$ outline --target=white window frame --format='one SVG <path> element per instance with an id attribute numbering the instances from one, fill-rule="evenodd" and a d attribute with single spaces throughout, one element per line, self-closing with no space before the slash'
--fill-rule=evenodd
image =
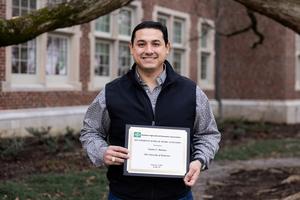
<path id="1" fill-rule="evenodd" d="M 197 69 L 198 73 L 198 83 L 202 89 L 209 90 L 213 90 L 215 87 L 214 78 L 215 80 L 215 48 L 214 44 L 215 38 L 215 28 L 214 21 L 209 19 L 203 18 L 199 18 L 198 22 L 198 31 L 199 35 L 198 46 L 198 53 L 197 51 L 198 59 Z M 206 80 L 201 79 L 201 55 L 202 53 L 206 53 L 210 54 L 209 61 L 208 59 L 207 78 Z M 205 48 L 204 49 L 201 45 L 201 41 L 202 25 L 204 24 L 208 24 L 211 28 L 211 29 L 208 36 L 208 40 L 207 47 Z"/>
<path id="2" fill-rule="evenodd" d="M 101 76 L 95 75 L 95 59 L 93 56 L 94 63 L 93 61 L 93 65 L 91 69 L 92 71 L 93 69 L 92 74 L 94 74 L 94 81 L 97 83 L 101 83 L 102 81 L 107 82 L 109 82 L 111 80 L 112 72 L 112 64 L 114 61 L 114 59 L 112 59 L 112 55 L 114 55 L 114 45 L 113 41 L 109 40 L 105 40 L 100 38 L 97 38 L 94 45 L 96 46 L 96 42 L 99 41 L 100 41 L 109 45 L 109 56 L 110 54 L 109 61 L 109 75 L 107 76 Z M 95 57 L 95 53 L 94 51 L 94 55 Z"/>
<path id="3" fill-rule="evenodd" d="M 296 33 L 295 34 L 295 73 L 296 71 L 295 76 L 295 89 L 296 91 L 300 91 L 300 35 Z"/>
<path id="4" fill-rule="evenodd" d="M 68 69 L 68 73 L 66 78 L 62 78 L 58 76 L 47 77 L 46 73 L 47 53 L 47 38 L 48 33 L 41 34 L 41 35 L 35 38 L 36 42 L 36 74 L 32 75 L 28 74 L 12 74 L 12 46 L 5 47 L 6 65 L 6 80 L 2 84 L 2 91 L 38 91 L 77 90 L 81 90 L 82 87 L 80 82 L 79 71 L 80 53 L 79 55 L 80 43 L 80 39 L 81 35 L 80 26 L 74 26 L 72 27 L 58 29 L 50 33 L 58 34 L 62 34 L 69 37 L 69 51 L 68 56 L 73 58 L 69 58 Z M 6 8 L 6 17 L 7 19 L 11 18 L 12 14 L 12 1 L 7 1 Z M 37 9 L 41 8 L 45 6 L 48 0 L 37 0 Z"/>
<path id="5" fill-rule="evenodd" d="M 181 75 L 189 77 L 190 69 L 189 67 L 190 63 L 189 59 L 188 59 L 190 55 L 190 44 L 189 40 L 191 23 L 190 15 L 187 13 L 155 5 L 153 10 L 152 17 L 153 19 L 157 21 L 158 17 L 160 16 L 165 19 L 167 19 L 167 26 L 168 30 L 169 40 L 171 44 L 171 50 L 168 59 L 168 60 L 171 64 L 173 60 L 173 49 L 176 49 L 182 51 L 184 55 L 181 57 L 183 58 L 182 63 L 183 64 L 181 70 L 180 68 Z M 177 20 L 182 20 L 183 22 L 183 29 L 182 42 L 183 43 L 179 44 L 173 42 L 173 28 L 174 22 Z"/>
<path id="6" fill-rule="evenodd" d="M 70 51 L 71 51 L 70 45 L 71 43 L 71 39 L 68 35 L 58 34 L 57 32 L 53 32 L 51 33 L 47 33 L 47 41 L 49 35 L 52 35 L 56 37 L 66 38 L 67 40 L 67 67 L 66 65 L 67 74 L 65 75 L 47 75 L 46 73 L 46 82 L 48 87 L 54 87 L 54 86 L 58 87 L 62 84 L 66 85 L 67 83 L 68 85 L 69 75 L 71 71 L 71 67 L 70 62 L 72 62 L 71 59 Z M 47 47 L 46 50 L 46 56 L 45 54 L 46 58 L 48 54 L 47 51 Z M 47 64 L 47 58 L 45 64 L 46 66 Z"/>
<path id="7" fill-rule="evenodd" d="M 136 7 L 128 6 L 130 7 L 123 7 L 117 11 L 116 18 L 117 16 L 117 20 L 119 20 L 118 17 L 119 17 L 119 13 L 118 13 L 121 9 L 124 10 L 130 11 L 132 15 L 131 22 L 131 31 L 133 30 L 134 26 L 134 21 L 136 9 Z M 120 34 L 119 31 L 119 21 L 116 26 L 118 35 L 119 38 L 125 40 L 129 40 L 130 42 L 131 34 L 127 35 Z"/>
<path id="8" fill-rule="evenodd" d="M 88 90 L 92 91 L 96 91 L 100 90 L 104 87 L 106 83 L 118 77 L 119 57 L 119 42 L 125 42 L 130 44 L 131 36 L 121 35 L 119 33 L 117 21 L 119 16 L 118 15 L 120 8 L 110 13 L 110 33 L 98 32 L 95 29 L 95 20 L 91 22 L 91 31 L 89 36 L 90 42 L 91 51 L 90 58 L 91 62 L 90 69 L 90 81 L 88 84 Z M 106 41 L 111 42 L 110 71 L 110 76 L 96 76 L 94 72 L 95 62 L 95 45 L 97 40 Z M 134 26 L 139 23 L 142 19 L 143 14 L 142 5 L 142 1 L 134 1 L 127 6 L 120 9 L 129 9 L 132 11 L 132 20 L 131 26 L 132 24 L 131 30 L 133 30 Z M 132 62 L 133 64 L 133 59 Z"/>

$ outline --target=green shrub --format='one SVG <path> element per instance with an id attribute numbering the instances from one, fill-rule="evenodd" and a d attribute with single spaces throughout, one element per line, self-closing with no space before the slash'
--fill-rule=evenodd
<path id="1" fill-rule="evenodd" d="M 23 138 L 13 138 L 11 139 L 2 139 L 0 142 L 0 157 L 3 158 L 8 157 L 17 158 L 18 154 L 22 151 L 24 150 L 24 145 L 25 143 Z"/>

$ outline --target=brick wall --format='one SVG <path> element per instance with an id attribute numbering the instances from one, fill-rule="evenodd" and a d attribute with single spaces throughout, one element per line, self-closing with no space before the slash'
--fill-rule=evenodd
<path id="1" fill-rule="evenodd" d="M 222 40 L 223 51 L 222 78 L 222 93 L 224 98 L 253 98 L 257 99 L 264 98 L 270 98 L 272 99 L 281 98 L 287 95 L 284 84 L 289 81 L 281 74 L 289 74 L 285 69 L 286 65 L 286 60 L 280 57 L 281 53 L 286 49 L 283 44 L 288 33 L 285 28 L 263 17 L 260 17 L 260 26 L 266 36 L 264 45 L 252 50 L 250 47 L 253 41 L 257 41 L 253 33 L 248 33 L 232 38 Z M 48 107 L 85 105 L 91 102 L 98 92 L 94 92 L 88 91 L 88 84 L 90 80 L 90 43 L 89 38 L 90 26 L 88 23 L 81 26 L 82 35 L 80 39 L 80 81 L 82 84 L 82 90 L 74 92 L 70 91 L 32 92 L 0 92 L 0 109 L 11 109 L 41 107 Z M 214 7 L 212 1 L 198 1 L 197 5 L 194 0 L 187 0 L 183 2 L 180 0 L 168 1 L 170 0 L 150 0 L 148 1 L 142 1 L 144 19 L 151 19 L 154 5 L 170 8 L 190 14 L 191 25 L 190 38 L 195 38 L 198 34 L 197 29 L 199 17 L 203 17 L 213 19 L 215 14 L 213 11 Z M 224 16 L 228 19 L 235 20 L 230 23 L 226 22 L 222 25 L 225 31 L 230 30 L 243 26 L 247 20 L 244 9 L 240 6 L 227 0 L 225 4 L 229 6 L 224 11 Z M 198 40 L 190 41 L 190 78 L 197 82 L 197 58 Z M 5 69 L 4 48 L 0 48 L 0 81 L 5 81 Z M 214 90 L 209 91 L 205 91 L 209 98 L 214 98 Z M 5 13 L 4 5 L 0 3 L 0 14 Z M 275 52 L 268 51 L 275 48 Z M 260 64 L 265 63 L 264 67 Z"/>
<path id="2" fill-rule="evenodd" d="M 90 104 L 92 99 L 98 94 L 94 92 L 5 92 L 7 93 L 1 92 L 0 95 L 0 110 L 9 109 L 31 108 L 46 107 L 72 106 L 85 105 Z"/>
<path id="3" fill-rule="evenodd" d="M 215 14 L 214 11 L 214 5 L 212 1 L 197 1 L 197 3 L 192 0 L 188 0 L 184 1 L 184 3 L 180 0 L 175 0 L 171 1 L 167 0 L 157 0 L 159 1 L 151 0 L 147 1 L 142 1 L 143 3 L 144 15 L 144 19 L 149 20 L 147 19 L 152 19 L 153 7 L 156 5 L 176 10 L 190 14 L 191 26 L 189 38 L 198 38 L 198 21 L 199 17 L 209 18 L 210 19 L 214 19 Z M 190 42 L 190 53 L 189 57 L 190 61 L 189 72 L 189 77 L 197 83 L 197 58 L 198 40 L 196 39 L 191 41 Z M 215 94 L 213 89 L 209 91 L 205 91 L 209 98 L 214 98 Z"/>
<path id="4" fill-rule="evenodd" d="M 6 80 L 5 79 L 5 50 L 4 48 L 0 48 L 0 90 L 1 92 L 2 85 L 2 81 Z M 4 1 L 0 1 L 0 17 L 4 18 L 5 16 L 5 6 Z"/>
<path id="5" fill-rule="evenodd" d="M 251 48 L 252 44 L 257 41 L 257 36 L 251 31 L 235 36 L 229 38 L 223 37 L 221 41 L 222 79 L 222 97 L 226 99 L 285 99 L 291 97 L 295 93 L 294 88 L 294 75 L 290 77 L 294 70 L 293 55 L 294 57 L 293 40 L 292 42 L 293 35 L 290 31 L 278 23 L 260 15 L 256 14 L 258 22 L 258 29 L 265 37 L 263 44 L 254 49 Z M 226 0 L 223 2 L 222 17 L 222 24 L 219 28 L 220 31 L 226 33 L 241 29 L 250 23 L 246 13 L 246 9 L 238 4 L 231 1 Z"/>

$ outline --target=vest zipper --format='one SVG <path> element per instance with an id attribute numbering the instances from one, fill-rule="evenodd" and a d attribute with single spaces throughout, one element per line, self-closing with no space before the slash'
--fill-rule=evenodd
<path id="1" fill-rule="evenodd" d="M 155 126 L 156 122 L 155 124 L 155 117 L 154 110 L 153 110 L 151 101 L 145 90 L 141 87 L 143 86 L 140 86 L 140 88 L 142 91 L 144 95 L 144 98 L 145 96 L 147 103 L 148 101 L 148 106 L 150 106 L 150 109 L 152 113 L 150 114 L 152 114 L 152 118 L 151 125 L 154 126 Z"/>

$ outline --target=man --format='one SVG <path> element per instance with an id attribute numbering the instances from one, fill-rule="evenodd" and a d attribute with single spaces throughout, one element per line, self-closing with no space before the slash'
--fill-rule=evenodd
<path id="1" fill-rule="evenodd" d="M 108 167 L 107 177 L 109 181 L 109 200 L 186 200 L 193 199 L 190 187 L 194 185 L 202 169 L 206 169 L 218 149 L 220 137 L 207 97 L 194 82 L 177 74 L 166 59 L 170 50 L 170 44 L 168 40 L 167 28 L 158 22 L 144 21 L 135 27 L 132 34 L 130 48 L 135 63 L 127 74 L 107 84 L 89 107 L 85 117 L 80 139 L 89 158 L 96 166 L 104 165 Z M 191 160 L 188 171 L 184 178 L 167 178 L 149 177 L 127 176 L 123 175 L 123 165 L 125 160 L 129 158 L 129 153 L 125 147 L 125 124 L 190 128 L 191 132 Z"/>

